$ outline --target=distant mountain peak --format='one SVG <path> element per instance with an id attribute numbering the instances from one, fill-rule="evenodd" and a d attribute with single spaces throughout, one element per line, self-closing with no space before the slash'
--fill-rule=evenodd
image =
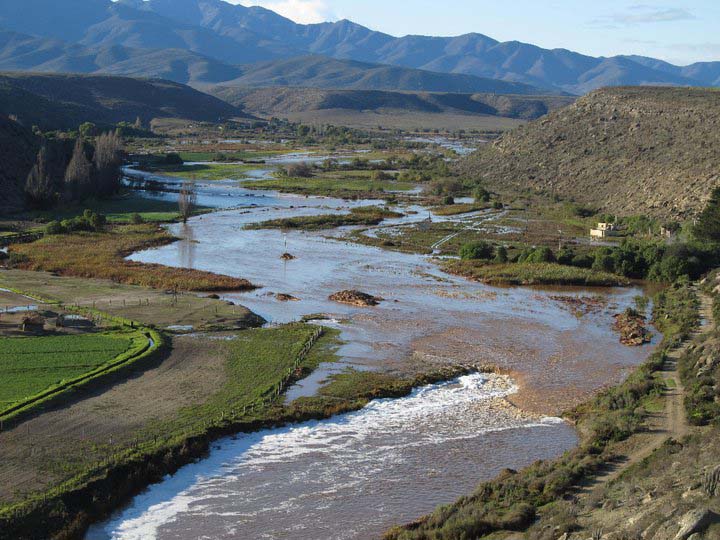
<path id="1" fill-rule="evenodd" d="M 172 67 L 179 49 L 203 57 L 190 60 L 192 64 L 212 62 L 224 64 L 224 69 L 216 65 L 211 71 L 216 74 L 234 69 L 239 65 L 302 57 L 312 54 L 334 58 L 463 76 L 471 76 L 536 86 L 546 92 L 566 92 L 580 94 L 607 85 L 679 85 L 720 86 L 720 62 L 697 63 L 690 66 L 676 66 L 660 60 L 634 55 L 596 58 L 574 52 L 566 48 L 546 49 L 518 40 L 501 42 L 478 32 L 451 37 L 413 36 L 396 37 L 372 30 L 347 19 L 308 25 L 298 24 L 266 8 L 235 5 L 222 0 L 110 0 L 1 0 L 0 5 L 0 27 L 23 34 L 66 41 L 64 46 L 43 44 L 41 50 L 53 52 L 45 55 L 28 54 L 9 44 L 0 52 L 0 68 L 49 70 L 72 65 L 79 69 L 125 69 L 128 65 L 110 66 L 106 57 L 99 61 L 92 58 L 100 50 L 116 47 L 131 49 L 130 56 L 141 55 L 145 60 L 132 66 L 132 74 L 142 70 L 143 62 L 152 57 L 152 73 L 162 72 L 203 82 L 207 69 L 200 78 L 191 67 L 178 71 Z M 157 51 L 167 51 L 168 65 L 160 66 L 163 54 Z M 78 56 L 78 46 L 90 49 L 84 57 Z"/>

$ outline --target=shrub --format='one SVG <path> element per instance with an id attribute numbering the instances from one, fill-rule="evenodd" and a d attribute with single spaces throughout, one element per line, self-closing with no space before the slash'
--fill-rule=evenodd
<path id="1" fill-rule="evenodd" d="M 131 222 L 136 225 L 138 225 L 144 223 L 144 220 L 142 216 L 138 213 L 133 213 L 131 217 Z"/>
<path id="2" fill-rule="evenodd" d="M 45 226 L 44 233 L 48 235 L 52 235 L 63 234 L 64 230 L 60 222 L 56 220 L 50 222 Z"/>
<path id="3" fill-rule="evenodd" d="M 476 202 L 489 202 L 491 197 L 491 193 L 482 187 L 478 187 L 473 191 L 473 196 Z"/>
<path id="4" fill-rule="evenodd" d="M 464 260 L 478 260 L 482 259 L 486 260 L 493 257 L 494 248 L 490 243 L 482 241 L 473 241 L 465 244 L 459 249 L 459 256 Z"/>
<path id="5" fill-rule="evenodd" d="M 303 162 L 299 163 L 288 164 L 285 168 L 285 172 L 287 176 L 292 177 L 304 178 L 308 178 L 312 177 L 312 167 L 308 163 Z"/>
<path id="6" fill-rule="evenodd" d="M 165 155 L 163 160 L 164 164 L 169 165 L 183 165 L 184 161 L 179 154 L 174 152 L 170 152 Z"/>
<path id="7" fill-rule="evenodd" d="M 550 248 L 546 246 L 542 246 L 535 249 L 529 254 L 525 262 L 532 263 L 548 263 L 555 262 L 555 256 Z"/>
<path id="8" fill-rule="evenodd" d="M 504 246 L 498 246 L 495 250 L 495 255 L 494 262 L 502 264 L 508 262 L 508 249 Z"/>
<path id="9" fill-rule="evenodd" d="M 450 195 L 446 195 L 443 200 L 443 204 L 448 205 L 454 205 L 455 203 L 454 197 Z"/>

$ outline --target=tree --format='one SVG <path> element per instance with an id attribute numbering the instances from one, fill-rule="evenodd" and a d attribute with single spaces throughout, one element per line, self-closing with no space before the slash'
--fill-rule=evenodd
<path id="1" fill-rule="evenodd" d="M 77 137 L 72 157 L 66 170 L 64 179 L 66 196 L 72 200 L 78 200 L 91 193 L 93 176 L 93 166 L 86 155 L 84 142 L 81 137 Z"/>
<path id="2" fill-rule="evenodd" d="M 27 177 L 25 189 L 27 195 L 32 205 L 39 207 L 47 207 L 53 204 L 55 196 L 52 179 L 49 172 L 50 167 L 49 162 L 47 143 L 43 143 L 37 155 L 36 162 Z"/>
<path id="3" fill-rule="evenodd" d="M 197 202 L 197 194 L 192 183 L 186 181 L 182 186 L 179 197 L 178 202 L 180 215 L 184 223 L 187 223 L 193 212 Z"/>
<path id="4" fill-rule="evenodd" d="M 495 250 L 495 255 L 494 262 L 503 264 L 508 262 L 508 249 L 504 246 L 498 246 Z"/>
<path id="5" fill-rule="evenodd" d="M 700 215 L 694 228 L 694 234 L 699 240 L 711 242 L 720 242 L 720 187 L 714 189 L 708 202 L 705 208 Z"/>
<path id="6" fill-rule="evenodd" d="M 96 139 L 94 161 L 97 173 L 97 186 L 98 194 L 102 196 L 108 196 L 117 192 L 120 186 L 120 180 L 121 178 L 120 169 L 123 159 L 122 143 L 120 137 L 115 133 L 111 132 L 99 135 Z"/>
<path id="7" fill-rule="evenodd" d="M 79 126 L 79 132 L 81 136 L 86 138 L 94 136 L 97 132 L 97 128 L 95 124 L 90 122 L 85 122 Z"/>
<path id="8" fill-rule="evenodd" d="M 468 260 L 489 259 L 493 257 L 494 251 L 492 244 L 482 241 L 475 241 L 464 244 L 460 249 L 459 256 L 464 260 Z"/>

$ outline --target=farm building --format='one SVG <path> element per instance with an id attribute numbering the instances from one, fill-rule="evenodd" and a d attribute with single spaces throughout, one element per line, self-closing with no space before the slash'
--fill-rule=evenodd
<path id="1" fill-rule="evenodd" d="M 596 228 L 590 230 L 590 236 L 593 238 L 598 238 L 613 237 L 618 235 L 618 230 L 615 224 L 611 223 L 598 223 Z"/>

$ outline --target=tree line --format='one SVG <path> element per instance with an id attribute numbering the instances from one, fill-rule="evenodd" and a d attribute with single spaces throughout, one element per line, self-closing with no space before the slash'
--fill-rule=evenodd
<path id="1" fill-rule="evenodd" d="M 123 147 L 121 137 L 114 131 L 95 136 L 94 144 L 79 135 L 73 145 L 71 140 L 41 138 L 40 147 L 35 162 L 26 179 L 25 190 L 29 205 L 34 208 L 51 208 L 60 203 L 80 201 L 90 197 L 107 197 L 119 191 L 121 178 L 120 168 L 124 159 Z"/>

